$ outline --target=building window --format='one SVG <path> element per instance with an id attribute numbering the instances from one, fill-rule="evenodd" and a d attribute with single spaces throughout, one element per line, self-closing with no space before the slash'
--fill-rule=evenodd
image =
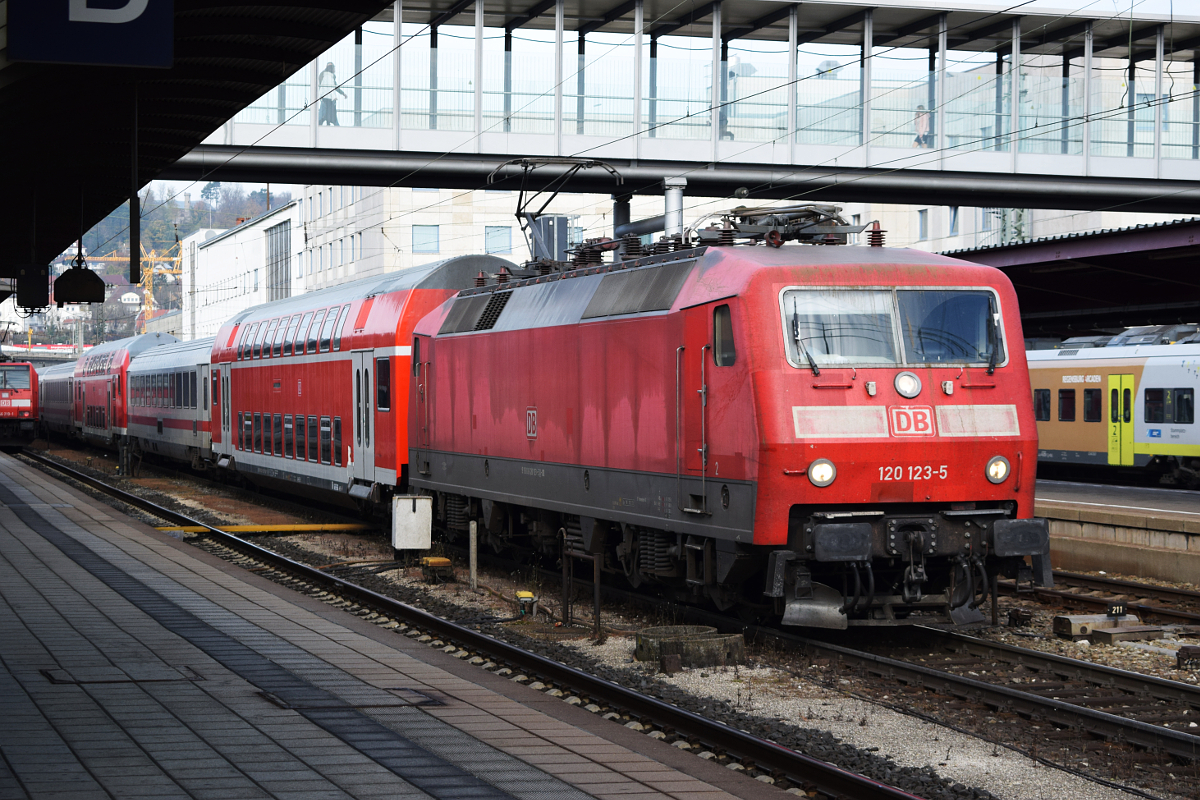
<path id="1" fill-rule="evenodd" d="M 849 243 L 854 244 L 860 244 L 859 234 L 855 233 L 856 234 L 850 234 L 848 238 Z M 861 225 L 861 214 L 856 214 L 852 216 L 852 225 L 856 226 Z"/>
<path id="2" fill-rule="evenodd" d="M 949 206 L 949 236 L 955 236 L 959 234 L 959 206 Z"/>
<path id="3" fill-rule="evenodd" d="M 267 246 L 267 300 L 272 301 L 290 297 L 290 268 L 291 264 L 290 220 L 285 221 L 266 230 Z"/>
<path id="4" fill-rule="evenodd" d="M 928 209 L 923 209 L 918 211 L 918 240 L 923 241 L 929 239 L 928 220 Z"/>
<path id="5" fill-rule="evenodd" d="M 437 225 L 412 225 L 412 253 L 439 253 L 439 231 Z"/>
<path id="6" fill-rule="evenodd" d="M 252 291 L 258 291 L 259 287 L 259 270 L 254 268 L 253 273 L 253 287 Z"/>
<path id="7" fill-rule="evenodd" d="M 511 253 L 511 226 L 485 226 L 485 253 L 490 254 L 507 254 Z"/>
<path id="8" fill-rule="evenodd" d="M 1084 389 L 1084 422 L 1103 422 L 1103 417 L 1102 412 L 1103 390 L 1099 389 Z"/>
<path id="9" fill-rule="evenodd" d="M 1059 421 L 1075 421 L 1076 417 L 1076 398 L 1074 389 L 1060 389 L 1058 393 L 1058 404 L 1059 402 L 1058 417 Z"/>
<path id="10" fill-rule="evenodd" d="M 1051 418 L 1051 398 L 1049 389 L 1036 389 L 1034 392 L 1035 421 L 1049 421 Z"/>

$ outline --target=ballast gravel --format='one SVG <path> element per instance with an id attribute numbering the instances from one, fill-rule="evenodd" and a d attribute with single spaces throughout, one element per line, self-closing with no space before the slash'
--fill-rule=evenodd
<path id="1" fill-rule="evenodd" d="M 827 732 L 844 744 L 885 757 L 902 767 L 925 768 L 958 784 L 975 787 L 1005 800 L 1128 800 L 1129 794 L 1042 764 L 1006 748 L 861 700 L 850 698 L 769 667 L 686 669 L 669 677 L 633 660 L 634 641 L 627 637 L 611 637 L 602 645 L 576 641 L 563 644 L 591 659 L 621 671 L 633 678 L 649 678 L 698 698 L 707 698 L 744 716 L 756 718 L 776 727 Z M 821 752 L 803 751 L 821 759 Z"/>

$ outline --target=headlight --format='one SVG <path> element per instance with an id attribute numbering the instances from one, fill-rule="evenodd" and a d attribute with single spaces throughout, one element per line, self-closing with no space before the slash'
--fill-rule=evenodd
<path id="1" fill-rule="evenodd" d="M 1010 472 L 1010 464 L 1008 460 L 1002 456 L 994 456 L 987 464 L 985 473 L 989 481 L 995 484 L 999 484 L 1005 481 Z"/>
<path id="2" fill-rule="evenodd" d="M 921 381 L 917 375 L 911 372 L 902 372 L 897 375 L 894 381 L 894 385 L 897 392 L 902 396 L 910 399 L 915 397 L 921 392 L 922 386 Z"/>
<path id="3" fill-rule="evenodd" d="M 825 487 L 832 483 L 836 477 L 836 469 L 833 463 L 827 459 L 818 459 L 809 466 L 807 473 L 810 480 L 816 487 Z"/>

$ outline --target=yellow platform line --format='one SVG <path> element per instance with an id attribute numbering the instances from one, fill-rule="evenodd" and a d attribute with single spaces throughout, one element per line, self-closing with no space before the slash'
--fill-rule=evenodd
<path id="1" fill-rule="evenodd" d="M 221 526 L 220 530 L 231 533 L 302 532 L 331 532 L 372 530 L 371 526 L 363 524 L 332 524 L 241 525 Z M 199 526 L 157 526 L 155 530 L 164 531 L 194 533 L 203 533 L 209 529 Z"/>

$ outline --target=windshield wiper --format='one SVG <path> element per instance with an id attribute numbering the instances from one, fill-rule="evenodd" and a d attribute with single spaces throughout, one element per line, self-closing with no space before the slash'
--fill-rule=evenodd
<path id="1" fill-rule="evenodd" d="M 813 375 L 820 376 L 820 371 L 812 355 L 805 346 L 800 335 L 799 330 L 797 303 L 794 297 L 793 304 L 793 335 L 798 349 L 805 357 L 808 362 Z"/>
<path id="2" fill-rule="evenodd" d="M 999 345 L 999 338 L 997 330 L 998 324 L 991 300 L 989 298 L 989 313 L 991 325 L 989 328 L 989 340 L 990 346 L 989 362 L 987 371 L 987 375 L 993 375 L 997 365 Z"/>

